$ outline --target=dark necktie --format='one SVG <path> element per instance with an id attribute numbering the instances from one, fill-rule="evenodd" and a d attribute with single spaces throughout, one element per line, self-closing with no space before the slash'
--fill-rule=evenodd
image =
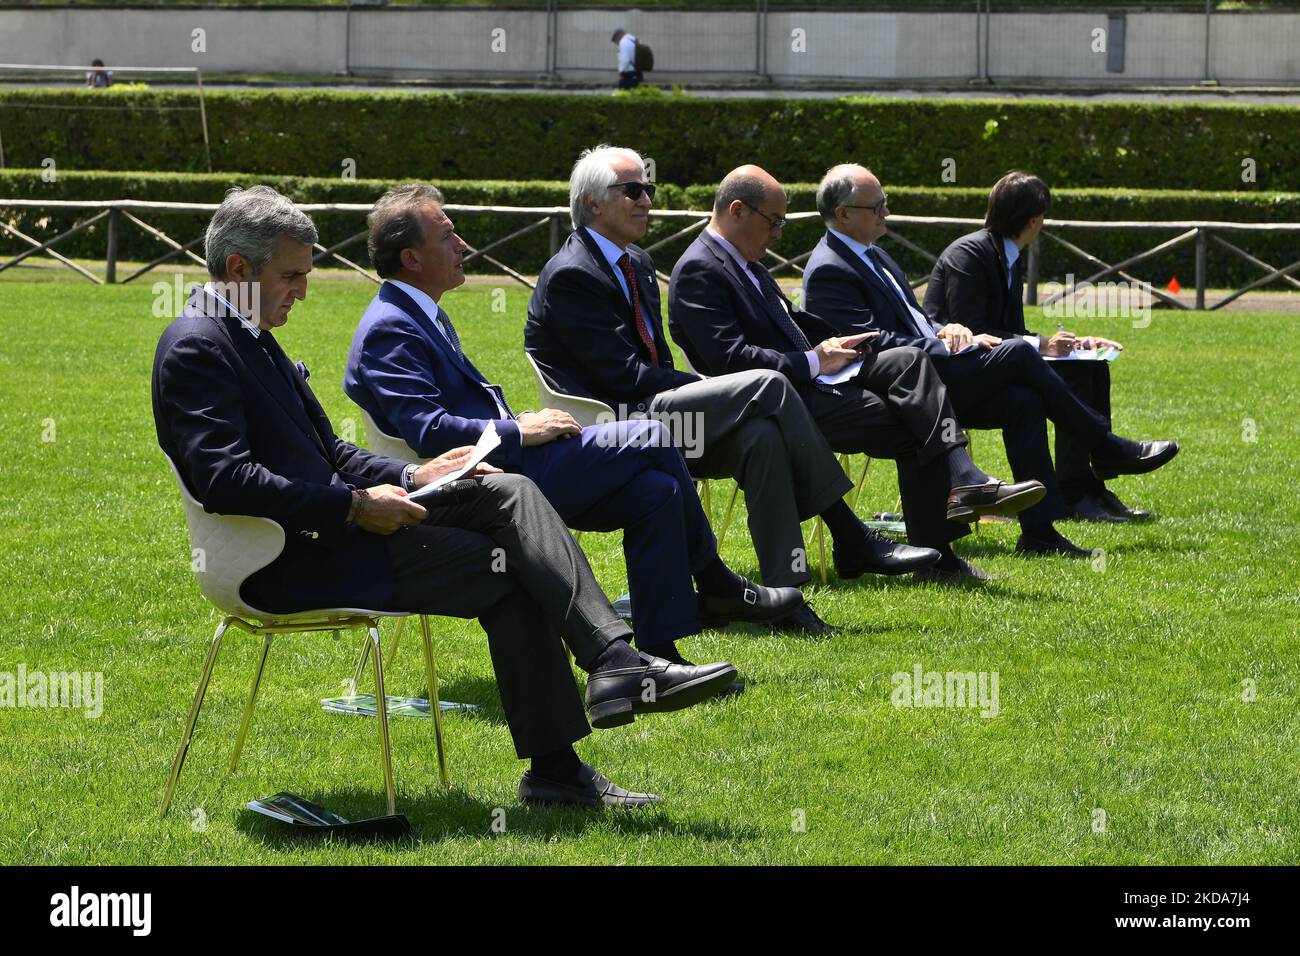
<path id="1" fill-rule="evenodd" d="M 464 358 L 464 353 L 458 335 L 447 314 L 439 307 L 435 319 L 456 353 L 459 357 Z"/>
<path id="2" fill-rule="evenodd" d="M 297 395 L 295 382 L 296 372 L 287 356 L 269 331 L 262 329 L 256 340 L 266 353 L 272 364 L 287 382 Z"/>
<path id="3" fill-rule="evenodd" d="M 920 322 L 899 286 L 898 286 L 885 266 L 876 247 L 868 246 L 865 250 L 865 255 L 869 258 L 882 282 L 891 290 L 917 333 L 923 338 L 934 338 L 932 329 L 921 327 Z"/>
<path id="4" fill-rule="evenodd" d="M 756 280 L 766 302 L 770 316 L 781 330 L 798 350 L 806 352 L 812 350 L 812 345 L 797 324 L 793 322 L 785 308 L 775 282 L 767 271 L 758 262 L 750 262 L 747 267 Z"/>
<path id="5" fill-rule="evenodd" d="M 617 262 L 627 282 L 634 321 L 639 338 L 648 351 L 650 364 L 657 367 L 659 363 L 657 348 L 653 339 L 650 335 L 644 317 L 639 300 L 639 295 L 635 272 L 628 253 L 624 253 Z"/>
<path id="6" fill-rule="evenodd" d="M 784 306 L 778 287 L 767 271 L 758 262 L 750 262 L 747 267 L 757 280 L 767 305 L 770 316 L 799 351 L 807 352 L 812 350 L 812 346 L 804 333 L 790 317 Z M 811 383 L 816 390 L 837 396 L 841 394 L 837 388 L 814 378 Z"/>

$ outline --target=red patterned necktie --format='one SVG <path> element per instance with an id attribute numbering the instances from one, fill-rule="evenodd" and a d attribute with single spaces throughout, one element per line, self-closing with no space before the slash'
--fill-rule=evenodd
<path id="1" fill-rule="evenodd" d="M 657 367 L 659 363 L 658 353 L 654 340 L 649 333 L 640 304 L 635 272 L 631 262 L 629 254 L 625 253 L 616 261 L 627 281 L 635 325 L 639 336 L 649 353 L 650 364 Z"/>

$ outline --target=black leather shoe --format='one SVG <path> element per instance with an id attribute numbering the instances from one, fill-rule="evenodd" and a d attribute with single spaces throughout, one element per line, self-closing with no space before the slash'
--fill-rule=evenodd
<path id="1" fill-rule="evenodd" d="M 859 542 L 841 548 L 837 542 L 833 549 L 833 560 L 837 574 L 842 579 L 854 579 L 865 573 L 888 575 L 897 575 L 911 572 L 935 562 L 941 557 L 936 549 L 915 547 L 898 542 L 877 530 L 863 525 L 863 536 Z"/>
<path id="2" fill-rule="evenodd" d="M 1041 501 L 1047 492 L 1041 483 L 1033 480 L 1010 484 L 994 478 L 981 485 L 959 486 L 951 489 L 947 502 L 947 520 L 952 521 L 970 523 L 985 515 L 1011 516 Z"/>
<path id="3" fill-rule="evenodd" d="M 1112 492 L 1108 489 L 1103 489 L 1098 496 L 1104 507 L 1112 514 L 1123 518 L 1129 521 L 1143 521 L 1153 519 L 1154 515 L 1150 512 L 1129 507 Z"/>
<path id="4" fill-rule="evenodd" d="M 802 633 L 816 635 L 830 635 L 841 629 L 825 622 L 814 612 L 810 605 L 805 603 L 785 616 L 771 623 L 772 628 L 780 631 Z"/>
<path id="5" fill-rule="evenodd" d="M 1068 507 L 1068 511 L 1071 517 L 1081 520 L 1101 522 L 1126 522 L 1130 520 L 1127 516 L 1113 512 L 1105 505 L 1102 498 L 1096 495 L 1087 495 Z"/>
<path id="6" fill-rule="evenodd" d="M 920 583 L 955 584 L 969 584 L 985 581 L 992 579 L 992 575 L 962 559 L 956 557 L 957 567 L 946 567 L 935 565 L 921 569 L 914 573 L 914 580 Z"/>
<path id="7" fill-rule="evenodd" d="M 1139 450 L 1136 454 L 1115 459 L 1091 457 L 1091 470 L 1098 479 L 1103 481 L 1122 475 L 1141 474 L 1156 470 L 1172 459 L 1180 451 L 1177 442 L 1169 440 L 1139 441 Z"/>
<path id="8" fill-rule="evenodd" d="M 632 792 L 615 785 L 606 777 L 583 762 L 574 782 L 558 782 L 534 775 L 531 770 L 524 773 L 519 785 L 519 797 L 522 802 L 532 804 L 557 804 L 590 807 L 606 806 L 625 807 L 641 807 L 661 802 L 662 798 L 654 794 Z"/>
<path id="9" fill-rule="evenodd" d="M 611 668 L 591 673 L 587 678 L 586 700 L 590 721 L 593 727 L 604 729 L 631 723 L 635 714 L 672 711 L 686 708 L 727 691 L 736 680 L 737 670 L 731 663 L 722 662 L 700 665 L 679 665 L 641 653 L 642 666 Z"/>
<path id="10" fill-rule="evenodd" d="M 1019 538 L 1015 547 L 1017 553 L 1028 555 L 1061 555 L 1073 557 L 1092 557 L 1093 551 L 1077 546 L 1062 534 L 1053 530 L 1049 536 L 1044 537 L 1022 533 Z"/>
<path id="11" fill-rule="evenodd" d="M 709 594 L 698 594 L 699 610 L 704 627 L 722 627 L 731 622 L 768 622 L 784 616 L 803 604 L 804 598 L 799 589 L 791 587 L 770 588 L 758 585 L 743 578 L 743 587 L 736 593 L 724 596 Z"/>

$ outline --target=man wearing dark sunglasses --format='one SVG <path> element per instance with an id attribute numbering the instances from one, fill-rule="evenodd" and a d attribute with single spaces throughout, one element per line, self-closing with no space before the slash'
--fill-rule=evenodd
<path id="1" fill-rule="evenodd" d="M 633 151 L 604 146 L 583 152 L 569 181 L 574 232 L 541 272 L 529 309 L 524 346 L 558 391 L 595 398 L 612 406 L 620 418 L 646 416 L 680 427 L 687 418 L 700 429 L 700 455 L 686 458 L 693 477 L 734 477 L 745 492 L 749 524 L 765 585 L 800 586 L 811 580 L 799 522 L 821 514 L 835 535 L 842 574 L 905 573 L 937 560 L 938 552 L 872 539 L 842 500 L 851 485 L 794 387 L 777 371 L 756 370 L 707 378 L 675 368 L 660 316 L 658 286 L 651 256 L 634 244 L 646 233 L 652 197 L 642 158 Z M 804 604 L 778 625 L 822 632 L 830 629 Z"/>
<path id="2" fill-rule="evenodd" d="M 696 367 L 715 375 L 749 369 L 771 369 L 785 376 L 799 393 L 832 450 L 895 459 L 909 541 L 934 551 L 938 558 L 932 565 L 917 570 L 918 580 L 980 577 L 984 574 L 955 556 L 949 543 L 968 532 L 967 524 L 983 514 L 1012 514 L 1035 503 L 1045 492 L 1037 481 L 1007 484 L 982 472 L 972 461 L 945 388 L 924 352 L 914 348 L 877 349 L 874 332 L 855 329 L 842 337 L 823 319 L 793 306 L 761 263 L 771 244 L 779 239 L 786 220 L 787 199 L 781 184 L 758 166 L 743 166 L 729 173 L 718 188 L 710 224 L 675 264 L 669 291 L 670 330 Z M 852 558 L 841 554 L 838 534 L 834 559 L 842 578 Z M 889 541 L 873 529 L 865 531 L 876 539 Z"/>

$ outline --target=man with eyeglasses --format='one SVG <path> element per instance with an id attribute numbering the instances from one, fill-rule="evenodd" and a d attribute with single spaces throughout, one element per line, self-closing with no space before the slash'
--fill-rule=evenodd
<path id="1" fill-rule="evenodd" d="M 878 332 L 882 347 L 913 346 L 926 351 L 946 386 L 960 421 L 968 427 L 1002 430 L 1008 460 L 1016 477 L 1038 479 L 1048 489 L 1043 501 L 1019 514 L 1022 534 L 1016 546 L 1019 553 L 1085 556 L 1091 552 L 1072 543 L 1052 523 L 1068 515 L 1048 445 L 1046 420 L 1057 426 L 1058 448 L 1068 435 L 1100 460 L 1111 459 L 1124 474 L 1147 469 L 1154 462 L 1141 452 L 1141 444 L 1111 434 L 1108 421 L 1079 399 L 1033 345 L 1019 337 L 975 332 L 960 322 L 937 323 L 917 302 L 903 271 L 877 243 L 887 232 L 888 202 L 878 178 L 861 165 L 845 164 L 831 168 L 818 186 L 817 206 L 827 230 L 809 260 L 803 279 L 807 306 L 843 334 Z"/>
<path id="2" fill-rule="evenodd" d="M 613 406 L 619 418 L 648 417 L 661 419 L 677 432 L 687 421 L 700 432 L 700 455 L 686 458 L 692 476 L 700 478 L 734 477 L 745 492 L 749 525 L 764 582 L 768 586 L 800 586 L 811 580 L 799 522 L 821 514 L 832 532 L 843 576 L 911 571 L 937 560 L 937 552 L 874 539 L 842 500 L 851 485 L 790 381 L 776 371 L 756 370 L 707 378 L 675 368 L 660 316 L 658 285 L 651 257 L 635 244 L 646 232 L 654 192 L 641 157 L 631 150 L 600 145 L 581 154 L 569 181 L 573 232 L 543 269 L 529 307 L 524 344 L 555 389 L 593 398 Z M 830 629 L 805 603 L 778 624 L 821 633 Z"/>
<path id="3" fill-rule="evenodd" d="M 913 348 L 877 349 L 874 332 L 837 336 L 833 328 L 815 315 L 793 307 L 761 262 L 785 224 L 787 201 L 783 187 L 767 172 L 752 164 L 730 172 L 717 189 L 710 225 L 675 264 L 669 291 L 670 330 L 697 369 L 719 374 L 749 369 L 771 369 L 785 376 L 801 397 L 833 450 L 896 460 L 909 541 L 938 552 L 938 562 L 916 572 L 919 580 L 985 576 L 953 553 L 950 542 L 968 533 L 967 524 L 984 514 L 1012 514 L 1035 503 L 1045 493 L 1038 481 L 1006 484 L 975 467 L 941 380 L 923 351 Z"/>

